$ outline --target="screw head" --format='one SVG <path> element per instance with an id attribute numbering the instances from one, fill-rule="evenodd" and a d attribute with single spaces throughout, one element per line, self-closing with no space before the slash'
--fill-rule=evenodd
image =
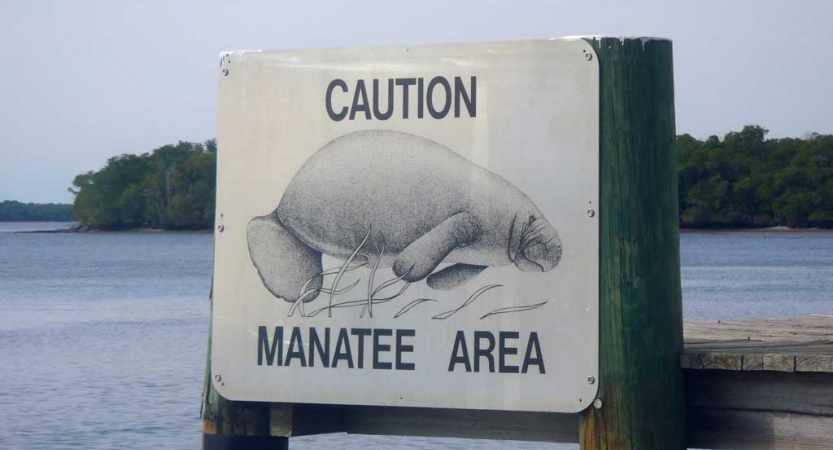
<path id="1" fill-rule="evenodd" d="M 217 229 L 219 232 L 223 232 L 224 230 L 224 226 L 223 224 L 219 224 L 217 227 Z"/>
<path id="2" fill-rule="evenodd" d="M 228 68 L 224 68 L 222 71 L 222 72 L 224 76 L 228 76 L 229 75 L 229 71 Z"/>
<path id="3" fill-rule="evenodd" d="M 588 384 L 594 384 L 596 380 L 595 379 L 593 376 L 589 376 L 587 379 Z"/>
<path id="4" fill-rule="evenodd" d="M 216 380 L 214 381 L 220 382 L 222 380 L 222 376 L 219 374 L 215 374 L 214 379 Z"/>
<path id="5" fill-rule="evenodd" d="M 593 57 L 592 53 L 588 52 L 586 54 L 585 52 L 585 57 L 586 61 L 590 61 L 594 58 Z"/>
<path id="6" fill-rule="evenodd" d="M 591 208 L 587 210 L 587 216 L 591 218 L 595 216 L 595 210 Z"/>

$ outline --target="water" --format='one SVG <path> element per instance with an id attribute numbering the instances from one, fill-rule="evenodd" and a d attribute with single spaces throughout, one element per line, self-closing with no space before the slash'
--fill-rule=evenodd
<path id="1" fill-rule="evenodd" d="M 22 448 L 200 448 L 199 402 L 205 357 L 209 284 L 212 254 L 211 235 L 85 234 L 22 234 L 0 233 L 0 418 L 0 448 Z"/>
<path id="2" fill-rule="evenodd" d="M 0 448 L 95 449 L 126 448 L 198 449 L 201 441 L 201 421 L 199 417 L 208 316 L 208 294 L 212 253 L 211 234 L 81 234 L 27 234 L 2 232 L 21 229 L 25 225 L 0 223 Z M 731 233 L 684 233 L 681 240 L 684 307 L 686 319 L 706 319 L 799 316 L 814 313 L 833 314 L 833 233 L 809 232 L 735 232 Z M 575 445 L 419 438 L 326 435 L 293 439 L 290 443 L 292 449 L 334 448 L 359 449 L 479 448 L 576 449 Z"/>
<path id="3" fill-rule="evenodd" d="M 683 293 L 684 319 L 691 320 L 793 317 L 820 313 L 833 314 L 833 233 L 816 231 L 778 231 L 772 232 L 756 231 L 752 232 L 737 232 L 683 233 L 681 237 L 681 274 Z"/>

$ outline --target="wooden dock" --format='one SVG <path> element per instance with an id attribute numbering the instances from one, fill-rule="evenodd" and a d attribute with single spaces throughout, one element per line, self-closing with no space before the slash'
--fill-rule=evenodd
<path id="1" fill-rule="evenodd" d="M 710 448 L 762 449 L 833 449 L 833 316 L 814 315 L 806 318 L 739 321 L 688 322 L 684 324 L 685 348 L 681 361 L 685 374 L 690 447 Z"/>
<path id="2" fill-rule="evenodd" d="M 797 319 L 685 322 L 685 351 L 680 360 L 685 374 L 688 432 L 688 446 L 692 448 L 750 450 L 833 450 L 833 316 L 818 315 Z M 427 410 L 417 408 L 399 408 L 354 406 L 295 405 L 292 419 L 286 420 L 286 414 L 272 414 L 272 430 L 280 429 L 282 435 L 293 436 L 333 431 L 364 434 L 442 436 L 563 442 L 578 442 L 578 416 L 570 414 L 514 413 L 487 411 Z M 327 417 L 327 429 L 309 429 L 310 417 Z"/>

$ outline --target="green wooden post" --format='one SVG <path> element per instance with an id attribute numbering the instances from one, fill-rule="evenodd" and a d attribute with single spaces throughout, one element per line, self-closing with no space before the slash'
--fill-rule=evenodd
<path id="1" fill-rule="evenodd" d="M 676 450 L 685 449 L 686 431 L 683 379 L 680 363 L 682 348 L 682 311 L 680 277 L 672 45 L 668 40 L 629 38 L 588 38 L 597 53 L 600 69 L 601 260 L 600 287 L 600 409 L 590 408 L 581 416 L 581 450 L 647 449 Z"/>

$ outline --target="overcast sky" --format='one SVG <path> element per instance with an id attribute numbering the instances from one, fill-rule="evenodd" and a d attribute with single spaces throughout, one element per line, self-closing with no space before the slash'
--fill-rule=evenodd
<path id="1" fill-rule="evenodd" d="M 744 124 L 757 123 L 771 130 L 770 136 L 804 136 L 807 132 L 833 133 L 833 1 L 730 1 L 500 1 L 449 0 L 371 1 L 140 1 L 0 0 L 0 198 L 32 202 L 70 202 L 73 198 L 66 190 L 75 174 L 101 168 L 108 157 L 123 153 L 141 153 L 178 140 L 203 141 L 216 135 L 217 54 L 222 50 L 482 41 L 545 38 L 587 34 L 662 36 L 674 41 L 677 131 L 701 137 L 740 129 Z"/>

